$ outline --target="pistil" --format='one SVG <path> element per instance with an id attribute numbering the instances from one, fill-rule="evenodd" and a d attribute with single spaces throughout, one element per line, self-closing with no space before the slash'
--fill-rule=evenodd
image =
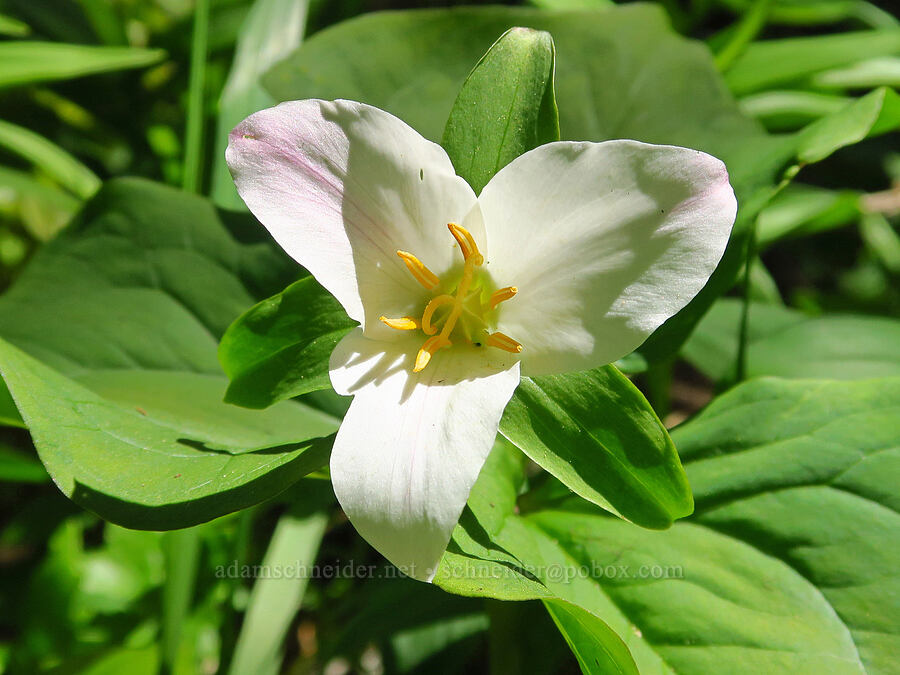
<path id="1" fill-rule="evenodd" d="M 448 228 L 460 247 L 465 261 L 462 276 L 453 294 L 442 294 L 433 298 L 426 306 L 420 322 L 411 316 L 395 319 L 383 316 L 379 319 L 388 326 L 398 330 L 412 330 L 420 328 L 429 337 L 418 352 L 415 361 L 413 372 L 420 372 L 427 366 L 436 352 L 453 344 L 450 337 L 464 312 L 473 313 L 466 306 L 468 301 L 479 293 L 478 289 L 471 293 L 476 268 L 483 264 L 484 260 L 471 233 L 455 223 L 449 223 Z M 405 251 L 398 250 L 397 255 L 403 260 L 413 277 L 430 292 L 439 286 L 441 280 L 414 255 Z M 523 348 L 521 344 L 500 332 L 489 333 L 484 329 L 485 337 L 480 343 L 512 353 L 520 353 Z M 481 306 L 480 315 L 485 311 L 494 311 L 500 303 L 507 301 L 516 295 L 518 289 L 512 285 L 493 292 L 488 301 L 487 307 Z M 445 306 L 450 306 L 450 310 L 446 317 L 435 322 L 435 311 Z M 470 343 L 468 325 L 460 324 L 466 336 L 466 341 Z M 481 316 L 472 315 L 485 327 L 486 323 Z M 438 335 L 438 324 L 442 323 Z"/>

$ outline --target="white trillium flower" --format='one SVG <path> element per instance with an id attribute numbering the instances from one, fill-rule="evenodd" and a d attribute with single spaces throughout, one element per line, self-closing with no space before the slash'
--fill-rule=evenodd
<path id="1" fill-rule="evenodd" d="M 335 495 L 359 533 L 401 570 L 418 579 L 431 580 L 496 435 L 501 416 L 522 375 L 538 375 L 590 369 L 626 356 L 702 289 L 723 254 L 736 213 L 736 201 L 722 161 L 696 150 L 629 141 L 548 143 L 522 155 L 500 170 L 478 196 L 455 171 L 445 151 L 387 112 L 357 102 L 306 100 L 285 103 L 251 115 L 232 131 L 226 157 L 240 196 L 284 250 L 315 277 L 360 325 L 339 342 L 330 359 L 330 378 L 337 393 L 355 396 L 334 441 L 330 467 Z"/>

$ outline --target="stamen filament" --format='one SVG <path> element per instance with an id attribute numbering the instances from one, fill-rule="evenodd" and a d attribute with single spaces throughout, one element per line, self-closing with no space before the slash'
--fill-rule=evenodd
<path id="1" fill-rule="evenodd" d="M 453 345 L 450 336 L 459 326 L 460 332 L 454 339 L 479 347 L 483 345 L 498 348 L 513 354 L 523 352 L 523 345 L 501 332 L 489 333 L 487 312 L 495 310 L 499 304 L 513 298 L 518 292 L 517 287 L 511 286 L 498 289 L 491 294 L 486 305 L 482 299 L 482 287 L 475 277 L 477 268 L 484 264 L 484 260 L 471 233 L 466 229 L 454 223 L 448 223 L 448 227 L 460 248 L 464 259 L 462 274 L 454 291 L 433 297 L 426 306 L 420 321 L 412 317 L 392 318 L 381 316 L 380 320 L 388 326 L 397 330 L 412 330 L 420 328 L 428 337 L 416 355 L 413 372 L 418 373 L 425 369 L 439 350 Z M 439 288 L 441 281 L 414 254 L 397 249 L 397 254 L 417 281 L 429 291 Z M 436 311 L 447 305 L 450 311 L 435 320 Z M 472 320 L 476 323 L 475 332 L 477 342 L 473 341 Z"/>
<path id="2" fill-rule="evenodd" d="M 491 310 L 495 309 L 497 305 L 512 298 L 517 294 L 518 290 L 514 285 L 496 290 L 490 297 L 489 304 Z"/>
<path id="3" fill-rule="evenodd" d="M 473 237 L 468 230 L 454 223 L 448 223 L 448 227 L 451 233 L 454 237 L 459 245 L 463 254 L 464 260 L 468 262 L 472 258 L 476 266 L 481 265 L 484 261 L 483 257 L 480 253 Z"/>
<path id="4" fill-rule="evenodd" d="M 414 317 L 404 317 L 396 319 L 386 317 L 381 315 L 380 320 L 389 327 L 398 330 L 414 330 L 419 328 L 420 326 L 419 322 Z"/>
<path id="5" fill-rule="evenodd" d="M 489 335 L 485 341 L 486 345 L 498 348 L 511 353 L 520 353 L 523 349 L 522 345 L 508 336 L 500 332 L 496 332 Z"/>
<path id="6" fill-rule="evenodd" d="M 438 286 L 440 279 L 432 272 L 414 255 L 405 251 L 397 250 L 397 255 L 403 260 L 413 277 L 428 290 L 432 290 Z"/>
<path id="7" fill-rule="evenodd" d="M 427 335 L 434 335 L 437 331 L 437 327 L 432 324 L 432 319 L 435 311 L 440 307 L 446 304 L 457 302 L 455 297 L 448 295 L 442 295 L 436 297 L 429 302 L 424 311 L 422 319 L 422 330 Z"/>
<path id="8" fill-rule="evenodd" d="M 442 335 L 429 337 L 420 349 L 416 357 L 415 364 L 413 370 L 414 373 L 418 373 L 426 367 L 430 361 L 434 353 L 443 347 L 452 345 L 451 341 Z"/>

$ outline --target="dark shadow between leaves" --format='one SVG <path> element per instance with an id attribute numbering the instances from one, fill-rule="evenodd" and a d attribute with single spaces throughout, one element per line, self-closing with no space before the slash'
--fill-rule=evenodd
<path id="1" fill-rule="evenodd" d="M 489 534 L 481 524 L 472 510 L 467 504 L 460 518 L 459 525 L 473 542 L 490 552 L 505 556 L 513 560 L 505 560 L 495 557 L 483 558 L 472 552 L 465 550 L 455 538 L 451 539 L 447 547 L 447 551 L 475 561 L 492 563 L 502 566 L 532 582 L 543 585 L 543 582 L 524 567 L 515 555 L 492 540 Z"/>

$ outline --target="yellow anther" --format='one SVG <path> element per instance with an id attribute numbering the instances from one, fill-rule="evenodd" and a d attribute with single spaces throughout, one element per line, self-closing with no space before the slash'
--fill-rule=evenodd
<path id="1" fill-rule="evenodd" d="M 511 353 L 520 353 L 523 349 L 522 345 L 508 336 L 500 332 L 496 332 L 489 335 L 485 341 L 486 346 L 495 347 Z"/>
<path id="2" fill-rule="evenodd" d="M 434 335 L 437 331 L 437 327 L 432 324 L 432 319 L 435 311 L 440 307 L 446 304 L 451 304 L 457 302 L 455 297 L 448 295 L 442 295 L 436 297 L 429 302 L 424 311 L 421 324 L 423 332 L 427 335 Z"/>
<path id="3" fill-rule="evenodd" d="M 397 254 L 403 261 L 413 277 L 428 290 L 434 290 L 441 280 L 423 264 L 417 257 L 410 253 L 398 249 Z"/>
<path id="4" fill-rule="evenodd" d="M 496 290 L 490 297 L 489 302 L 490 309 L 495 309 L 497 305 L 512 298 L 517 294 L 518 290 L 514 285 Z"/>
<path id="5" fill-rule="evenodd" d="M 487 306 L 483 305 L 481 282 L 477 268 L 483 264 L 484 260 L 471 233 L 466 229 L 454 223 L 448 223 L 448 228 L 458 244 L 464 258 L 464 266 L 454 291 L 450 294 L 445 293 L 432 298 L 425 307 L 421 321 L 409 316 L 394 319 L 381 315 L 380 320 L 388 326 L 398 330 L 412 330 L 420 328 L 428 337 L 416 355 L 413 372 L 418 373 L 425 369 L 438 351 L 453 344 L 450 338 L 458 326 L 464 342 L 472 343 L 472 330 L 476 325 L 479 334 L 484 335 L 491 320 L 485 313 L 494 310 L 501 303 L 514 297 L 518 290 L 515 286 L 504 287 L 495 291 L 490 295 Z M 441 283 L 439 278 L 433 273 L 414 255 L 398 249 L 397 255 L 403 260 L 413 277 L 429 291 L 436 289 Z M 524 350 L 522 345 L 503 333 L 496 332 L 487 335 L 479 345 L 483 344 L 515 354 Z M 445 306 L 450 307 L 448 311 L 434 322 L 437 310 Z"/>
<path id="6" fill-rule="evenodd" d="M 389 327 L 398 330 L 413 330 L 417 329 L 421 326 L 418 321 L 412 317 L 405 317 L 397 319 L 389 318 L 381 315 L 380 320 Z"/>
<path id="7" fill-rule="evenodd" d="M 414 367 L 413 372 L 417 373 L 421 371 L 427 366 L 435 352 L 444 347 L 452 345 L 451 341 L 442 335 L 438 335 L 429 338 L 423 345 L 417 354 Z"/>
<path id="8" fill-rule="evenodd" d="M 468 230 L 454 223 L 448 223 L 448 227 L 451 233 L 454 237 L 459 245 L 463 254 L 464 260 L 468 262 L 471 258 L 474 265 L 481 265 L 484 261 L 483 257 L 480 253 L 473 237 Z"/>

